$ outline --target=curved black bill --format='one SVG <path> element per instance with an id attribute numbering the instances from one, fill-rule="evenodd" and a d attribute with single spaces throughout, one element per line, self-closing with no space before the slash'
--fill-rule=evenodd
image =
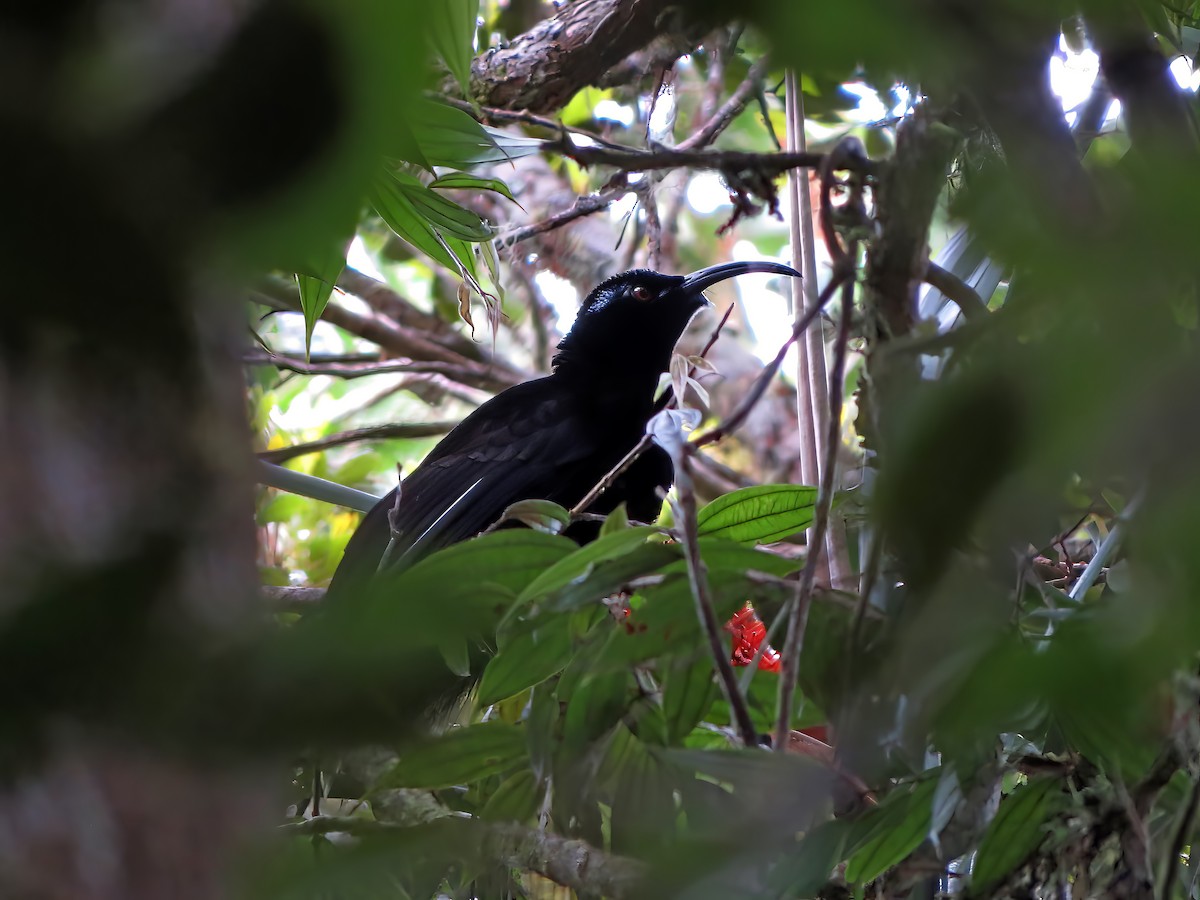
<path id="1" fill-rule="evenodd" d="M 744 261 L 724 263 L 708 267 L 686 275 L 681 287 L 688 292 L 699 293 L 714 284 L 743 274 L 754 273 L 772 273 L 800 277 L 800 273 L 789 266 L 780 263 L 765 261 Z"/>

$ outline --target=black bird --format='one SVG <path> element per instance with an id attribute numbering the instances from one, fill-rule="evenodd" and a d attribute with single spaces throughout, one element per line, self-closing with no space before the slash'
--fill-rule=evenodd
<path id="1" fill-rule="evenodd" d="M 695 313 L 708 303 L 702 291 L 720 281 L 752 271 L 797 275 L 789 266 L 770 262 L 736 262 L 709 267 L 682 277 L 637 269 L 607 279 L 588 295 L 569 334 L 559 344 L 550 375 L 509 388 L 475 410 L 452 430 L 402 483 L 398 508 L 393 490 L 368 513 L 350 541 L 330 587 L 331 595 L 345 596 L 366 586 L 379 567 L 391 537 L 389 513 L 398 532 L 387 568 L 404 568 L 427 554 L 473 536 L 498 520 L 508 506 L 523 499 L 546 499 L 571 509 L 638 443 L 655 408 L 655 392 L 661 373 L 668 371 L 672 350 Z M 664 451 L 653 446 L 587 510 L 605 515 L 624 500 L 630 517 L 650 522 L 661 505 L 656 490 L 669 487 L 673 479 L 672 463 Z M 570 536 L 586 540 L 587 533 L 567 531 Z"/>

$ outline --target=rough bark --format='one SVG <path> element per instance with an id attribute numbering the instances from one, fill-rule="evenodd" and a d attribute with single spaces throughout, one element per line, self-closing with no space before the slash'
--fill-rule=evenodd
<path id="1" fill-rule="evenodd" d="M 620 77 L 626 81 L 639 72 L 646 74 L 687 52 L 704 33 L 704 27 L 684 28 L 676 20 L 683 11 L 669 0 L 581 0 L 564 5 L 557 14 L 512 40 L 507 46 L 483 53 L 473 61 L 470 86 L 472 97 L 482 105 L 543 113 L 560 109 L 580 88 L 599 84 L 608 71 L 623 63 L 630 69 Z M 689 38 L 625 63 L 628 57 L 651 44 L 660 34 L 683 31 Z"/>

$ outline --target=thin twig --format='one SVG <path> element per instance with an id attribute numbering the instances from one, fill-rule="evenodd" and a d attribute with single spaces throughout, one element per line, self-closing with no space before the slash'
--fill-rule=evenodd
<path id="1" fill-rule="evenodd" d="M 639 442 L 571 509 L 570 514 L 573 519 L 582 513 L 620 477 L 651 445 L 651 439 L 649 435 L 643 435 Z"/>
<path id="2" fill-rule="evenodd" d="M 605 210 L 615 202 L 629 192 L 628 187 L 621 187 L 578 198 L 570 208 L 537 223 L 516 229 L 498 239 L 498 245 L 506 248 L 540 235 L 560 228 L 580 218 Z"/>
<path id="3" fill-rule="evenodd" d="M 352 443 L 378 440 L 419 438 L 443 435 L 451 430 L 458 423 L 438 421 L 425 423 L 392 424 L 367 427 L 341 432 L 316 440 L 259 452 L 258 458 L 264 461 L 279 464 L 300 456 Z"/>
<path id="4" fill-rule="evenodd" d="M 709 144 L 719 136 L 745 108 L 769 67 L 770 62 L 768 57 L 764 55 L 751 66 L 745 78 L 725 102 L 705 123 L 700 129 L 676 146 L 677 150 L 688 151 L 698 149 Z"/>
<path id="5" fill-rule="evenodd" d="M 679 532 L 698 618 L 705 634 L 722 689 L 731 711 L 731 716 L 744 745 L 748 747 L 758 746 L 758 734 L 736 679 L 710 594 L 706 568 L 699 553 L 697 529 L 697 508 L 691 470 L 691 446 L 681 441 L 680 447 L 672 454 L 676 469 L 675 486 L 680 523 Z"/>
<path id="6" fill-rule="evenodd" d="M 806 311 L 795 323 L 791 334 L 781 347 L 776 356 L 760 373 L 740 404 L 726 419 L 695 439 L 693 443 L 697 448 L 718 441 L 737 430 L 745 421 L 766 390 L 767 386 L 778 372 L 789 348 L 818 316 L 837 288 L 851 276 L 854 272 L 835 269 L 829 282 L 822 291 L 815 305 Z"/>
<path id="7" fill-rule="evenodd" d="M 847 348 L 853 312 L 854 280 L 843 277 L 842 308 L 829 385 L 829 426 L 812 532 L 812 539 L 797 588 L 795 602 L 791 610 L 782 658 L 776 725 L 774 733 L 774 747 L 780 753 L 790 730 L 791 709 L 798 680 L 800 658 L 813 592 L 817 567 L 824 544 L 832 505 L 837 454 L 841 441 L 841 421 Z M 838 261 L 839 267 L 850 265 L 854 257 L 853 253 L 848 253 Z"/>
<path id="8" fill-rule="evenodd" d="M 473 383 L 490 376 L 487 368 L 473 363 L 458 364 L 433 361 L 393 360 L 382 362 L 348 363 L 309 363 L 294 357 L 269 354 L 249 354 L 243 357 L 243 362 L 248 365 L 266 365 L 308 376 L 324 375 L 346 379 L 352 379 L 381 374 L 437 374 L 460 381 Z"/>

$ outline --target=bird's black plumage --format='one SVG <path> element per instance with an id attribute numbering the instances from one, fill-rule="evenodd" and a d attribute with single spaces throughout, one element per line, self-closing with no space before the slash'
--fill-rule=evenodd
<path id="1" fill-rule="evenodd" d="M 402 484 L 399 505 L 392 491 L 369 512 L 349 543 L 331 585 L 330 594 L 345 595 L 364 586 L 379 568 L 395 524 L 397 535 L 387 566 L 404 567 L 432 552 L 475 535 L 495 522 L 509 505 L 524 499 L 547 499 L 571 509 L 638 443 L 653 412 L 658 376 L 668 369 L 672 350 L 691 318 L 706 302 L 702 291 L 715 282 L 747 272 L 796 273 L 781 264 L 763 262 L 717 265 L 686 276 L 667 275 L 638 269 L 607 279 L 588 295 L 569 334 L 560 343 L 551 375 L 509 388 L 478 408 L 445 437 Z M 623 501 L 633 519 L 652 520 L 660 507 L 657 489 L 669 487 L 673 476 L 670 458 L 656 446 L 647 451 L 588 511 L 606 514 Z"/>

